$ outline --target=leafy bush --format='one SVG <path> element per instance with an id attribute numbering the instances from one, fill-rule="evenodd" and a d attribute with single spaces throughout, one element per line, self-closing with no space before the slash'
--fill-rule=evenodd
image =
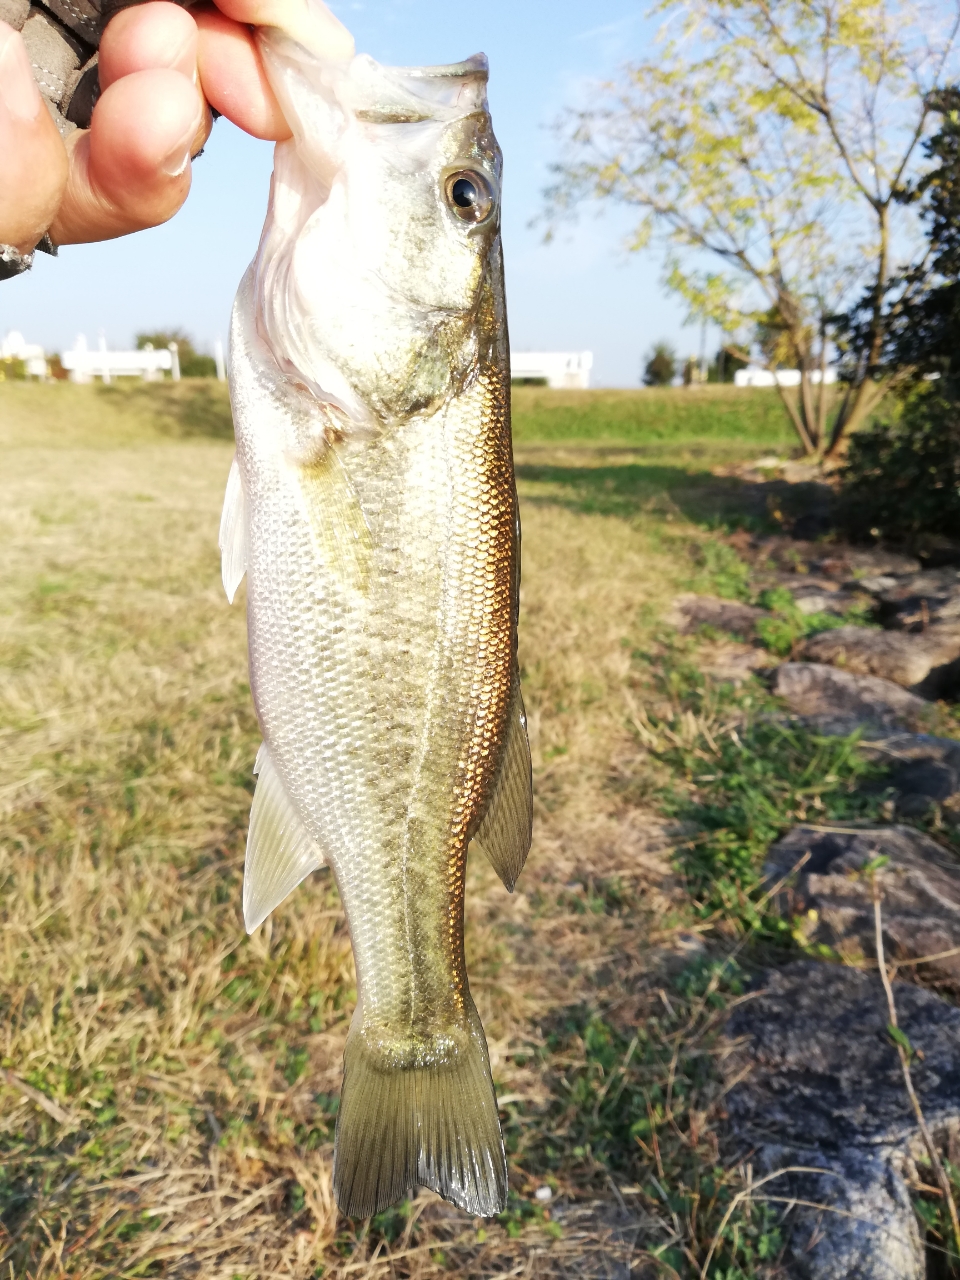
<path id="1" fill-rule="evenodd" d="M 660 387 L 669 386 L 676 374 L 677 368 L 677 355 L 672 345 L 662 340 L 654 345 L 645 363 L 642 382 L 649 387 L 653 386 Z"/>
<path id="2" fill-rule="evenodd" d="M 882 421 L 852 436 L 842 477 L 841 519 L 851 537 L 908 541 L 924 533 L 954 536 L 960 525 L 960 403 L 928 389 L 917 393 L 907 404 L 899 421 Z"/>
<path id="3" fill-rule="evenodd" d="M 173 343 L 177 344 L 181 378 L 214 378 L 217 371 L 214 357 L 197 352 L 191 338 L 180 328 L 149 333 L 138 333 L 135 340 L 138 349 L 143 349 L 148 345 L 158 350 L 164 349 Z"/>

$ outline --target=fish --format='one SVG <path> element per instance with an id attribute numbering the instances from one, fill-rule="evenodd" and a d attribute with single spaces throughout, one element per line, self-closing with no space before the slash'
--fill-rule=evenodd
<path id="1" fill-rule="evenodd" d="M 509 350 L 500 229 L 502 162 L 487 103 L 488 62 L 482 54 L 448 66 L 388 68 L 366 55 L 329 58 L 305 21 L 295 33 L 269 28 L 258 35 L 268 76 L 294 134 L 276 147 L 268 213 L 256 257 L 240 283 L 231 320 L 229 377 L 236 441 L 220 528 L 223 583 L 231 603 L 245 575 L 251 689 L 261 732 L 244 868 L 243 914 L 250 933 L 316 868 L 331 867 L 348 922 L 357 976 L 357 1002 L 344 1051 L 344 1075 L 336 1127 L 333 1184 L 341 1212 L 364 1218 L 427 1186 L 473 1215 L 492 1216 L 506 1205 L 507 1169 L 486 1039 L 470 990 L 464 955 L 464 900 L 468 849 L 483 851 L 511 892 L 531 846 L 533 777 L 517 655 L 520 530 L 511 438 Z"/>

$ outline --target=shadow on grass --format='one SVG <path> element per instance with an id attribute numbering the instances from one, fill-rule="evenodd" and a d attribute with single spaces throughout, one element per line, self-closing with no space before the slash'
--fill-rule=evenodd
<path id="1" fill-rule="evenodd" d="M 646 516 L 683 518 L 704 525 L 746 528 L 756 532 L 778 532 L 811 511 L 830 511 L 833 495 L 828 486 L 812 483 L 790 485 L 782 481 L 755 483 L 673 465 L 605 461 L 602 465 L 577 466 L 521 462 L 515 467 L 522 495 L 528 503 L 561 506 L 576 513 L 609 515 L 631 520 Z"/>

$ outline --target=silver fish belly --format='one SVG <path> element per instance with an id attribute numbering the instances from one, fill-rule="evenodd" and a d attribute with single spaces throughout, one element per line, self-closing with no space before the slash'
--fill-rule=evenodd
<path id="1" fill-rule="evenodd" d="M 230 599 L 246 573 L 251 685 L 262 733 L 245 868 L 244 915 L 251 931 L 322 860 L 332 866 L 347 915 L 357 972 L 358 1004 L 347 1040 L 333 1180 L 341 1210 L 356 1217 L 374 1213 L 425 1184 L 474 1214 L 494 1214 L 506 1204 L 506 1167 L 484 1033 L 469 991 L 463 951 L 464 882 L 468 845 L 479 844 L 511 890 L 530 846 L 532 809 L 530 760 L 516 658 L 519 532 L 509 418 L 509 363 L 499 231 L 500 157 L 485 104 L 486 59 L 441 68 L 385 69 L 366 57 L 331 65 L 276 31 L 261 37 L 266 65 L 295 137 L 277 148 L 271 203 L 258 255 L 238 291 L 231 334 L 230 376 L 237 444 L 221 525 L 224 582 Z"/>

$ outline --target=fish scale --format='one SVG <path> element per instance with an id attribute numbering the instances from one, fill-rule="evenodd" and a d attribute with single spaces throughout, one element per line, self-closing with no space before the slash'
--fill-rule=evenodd
<path id="1" fill-rule="evenodd" d="M 469 990 L 463 944 L 466 859 L 472 839 L 486 852 L 510 890 L 530 846 L 530 764 L 516 656 L 519 536 L 509 417 L 509 366 L 497 200 L 501 165 L 485 104 L 486 60 L 433 69 L 388 69 L 364 59 L 333 66 L 278 32 L 260 36 L 271 81 L 294 127 L 295 141 L 278 144 L 270 209 L 259 253 L 238 291 L 231 336 L 231 390 L 238 444 L 220 531 L 228 596 L 246 571 L 251 686 L 263 735 L 248 841 L 243 906 L 252 929 L 323 859 L 333 870 L 346 913 L 357 971 L 358 1002 L 347 1041 L 333 1180 L 340 1207 L 355 1216 L 376 1212 L 422 1183 L 474 1213 L 497 1213 L 506 1201 L 506 1167 L 484 1033 Z M 383 236 L 378 217 L 397 221 L 396 235 Z M 315 182 L 320 163 L 331 182 Z"/>

